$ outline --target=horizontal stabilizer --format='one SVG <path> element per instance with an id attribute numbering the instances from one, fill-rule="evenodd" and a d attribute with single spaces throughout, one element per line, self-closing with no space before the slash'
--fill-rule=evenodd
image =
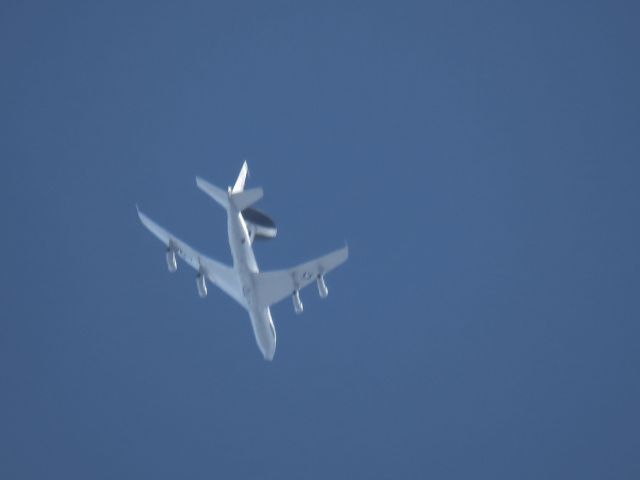
<path id="1" fill-rule="evenodd" d="M 254 189 L 245 190 L 241 192 L 236 193 L 232 193 L 229 197 L 236 208 L 241 211 L 255 203 L 262 198 L 263 194 L 263 188 L 252 188 Z"/>
<path id="2" fill-rule="evenodd" d="M 212 198 L 219 204 L 224 208 L 227 209 L 229 205 L 228 198 L 228 193 L 222 189 L 216 186 L 211 184 L 205 180 L 199 177 L 196 177 L 196 183 L 199 188 Z"/>

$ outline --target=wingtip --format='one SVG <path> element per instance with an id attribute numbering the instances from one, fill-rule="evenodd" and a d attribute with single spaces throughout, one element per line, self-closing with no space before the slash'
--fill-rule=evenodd
<path id="1" fill-rule="evenodd" d="M 349 246 L 346 240 L 347 239 L 345 239 L 343 247 L 338 250 L 345 255 L 345 260 L 348 259 L 349 255 Z"/>
<path id="2" fill-rule="evenodd" d="M 136 202 L 136 209 L 137 215 L 139 219 L 142 223 L 146 223 L 145 222 L 148 218 L 140 209 L 138 204 Z"/>

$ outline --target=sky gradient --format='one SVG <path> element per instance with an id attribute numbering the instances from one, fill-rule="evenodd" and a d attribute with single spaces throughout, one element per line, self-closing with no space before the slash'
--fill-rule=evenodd
<path id="1" fill-rule="evenodd" d="M 0 202 L 2 267 L 0 277 L 0 478 L 311 479 L 341 478 L 631 479 L 640 477 L 640 324 L 640 190 L 640 74 L 638 6 L 630 2 L 157 2 L 9 2 L 0 4 Z M 350 261 L 327 277 L 330 297 L 321 302 L 314 287 L 301 292 L 306 313 L 296 317 L 290 301 L 272 308 L 279 344 L 273 363 L 262 361 L 245 312 L 213 287 L 204 302 L 197 295 L 193 272 L 182 263 L 174 276 L 167 273 L 162 246 L 136 219 L 136 202 L 153 219 L 213 258 L 230 263 L 224 212 L 194 186 L 196 174 L 222 187 L 233 183 L 244 158 L 250 163 L 249 186 L 263 186 L 266 195 L 258 205 L 279 224 L 278 239 L 255 246 L 262 269 L 284 268 L 349 243 Z"/>

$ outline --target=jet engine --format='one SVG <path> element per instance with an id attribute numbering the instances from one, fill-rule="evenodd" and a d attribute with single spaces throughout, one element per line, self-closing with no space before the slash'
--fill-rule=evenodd
<path id="1" fill-rule="evenodd" d="M 169 272 L 174 273 L 177 269 L 177 263 L 176 258 L 175 251 L 173 248 L 169 247 L 166 252 L 166 259 L 167 265 Z"/>
<path id="2" fill-rule="evenodd" d="M 324 276 L 322 275 L 318 275 L 317 280 L 317 284 L 320 298 L 326 298 L 328 295 L 328 289 L 324 280 Z"/>
<path id="3" fill-rule="evenodd" d="M 295 313 L 300 315 L 303 311 L 303 305 L 300 298 L 299 291 L 297 290 L 293 293 L 292 298 Z"/>
<path id="4" fill-rule="evenodd" d="M 202 298 L 206 297 L 208 292 L 207 291 L 206 281 L 205 276 L 201 271 L 196 277 L 196 283 L 199 296 Z"/>

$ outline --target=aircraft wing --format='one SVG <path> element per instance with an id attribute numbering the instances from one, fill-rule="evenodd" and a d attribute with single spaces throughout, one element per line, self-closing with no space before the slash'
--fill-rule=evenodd
<path id="1" fill-rule="evenodd" d="M 278 302 L 292 295 L 294 291 L 299 290 L 314 282 L 320 275 L 324 275 L 337 267 L 346 261 L 348 257 L 348 245 L 333 252 L 321 257 L 299 265 L 290 269 L 262 272 L 255 274 L 255 286 L 260 303 L 265 306 L 269 306 Z"/>
<path id="2" fill-rule="evenodd" d="M 241 291 L 234 269 L 202 254 L 156 223 L 139 210 L 138 211 L 139 217 L 144 226 L 159 239 L 162 241 L 167 248 L 173 248 L 177 255 L 198 272 L 203 272 L 211 283 L 217 286 L 241 305 L 246 308 L 246 303 Z"/>

